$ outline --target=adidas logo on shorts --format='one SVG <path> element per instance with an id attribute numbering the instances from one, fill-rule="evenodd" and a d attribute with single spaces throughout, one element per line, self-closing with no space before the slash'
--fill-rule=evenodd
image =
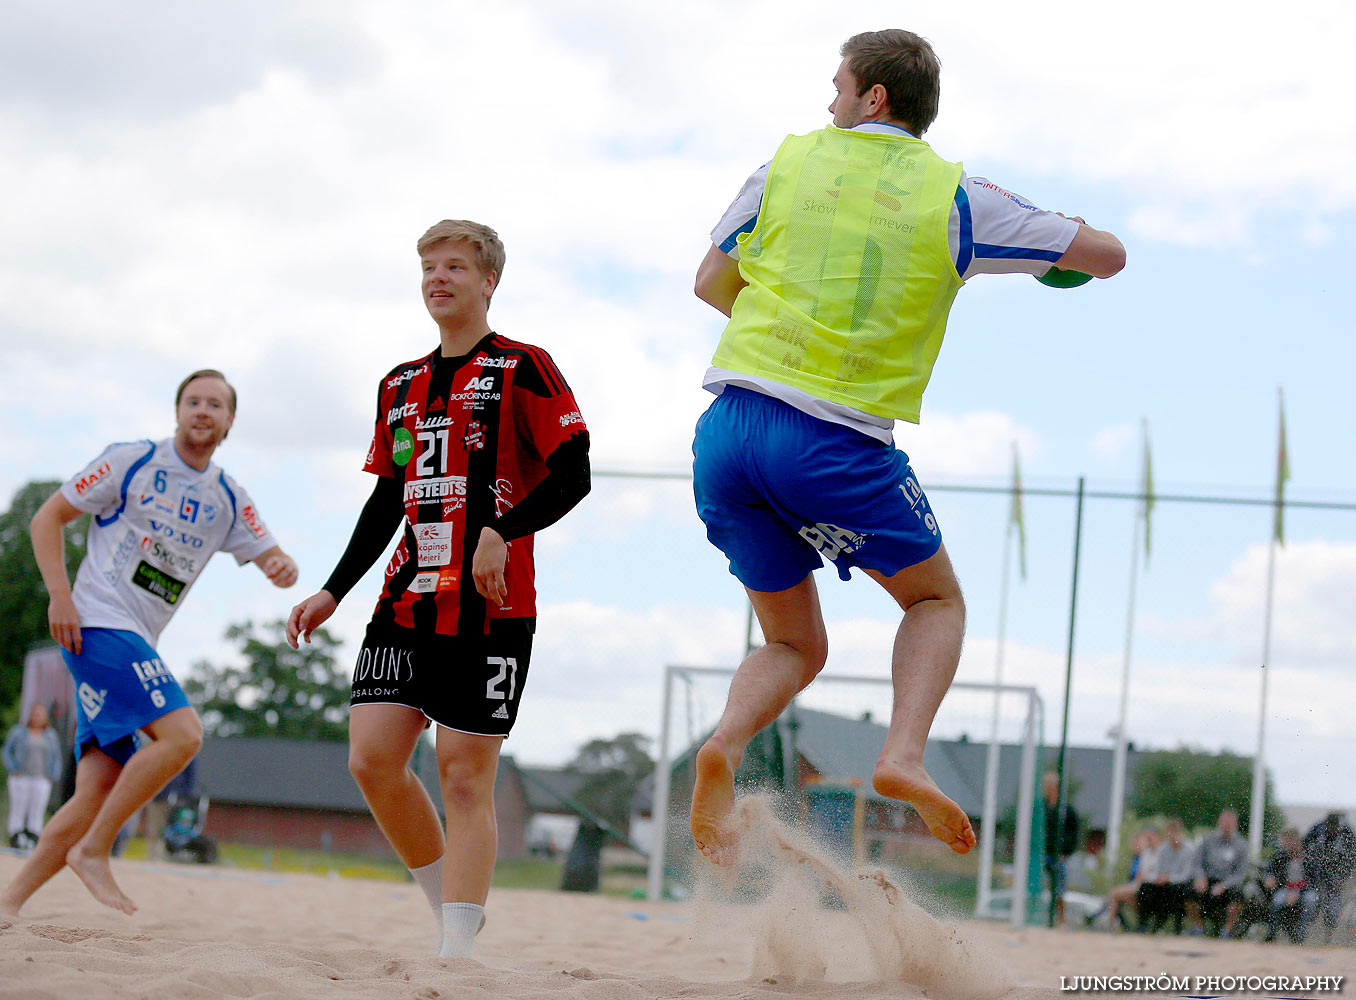
<path id="1" fill-rule="evenodd" d="M 509 719 L 509 714 L 505 706 L 501 705 L 492 715 L 492 718 L 499 719 Z"/>

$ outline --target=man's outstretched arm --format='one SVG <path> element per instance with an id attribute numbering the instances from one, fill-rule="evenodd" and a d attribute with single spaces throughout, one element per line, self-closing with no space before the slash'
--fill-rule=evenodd
<path id="1" fill-rule="evenodd" d="M 1113 276 L 1124 267 L 1126 260 L 1125 248 L 1114 234 L 1088 226 L 1081 218 L 1073 217 L 1073 221 L 1080 223 L 1080 228 L 1064 254 L 1053 265 L 1059 268 L 1078 271 L 1102 278 Z"/>
<path id="2" fill-rule="evenodd" d="M 717 246 L 713 244 L 700 265 L 695 280 L 695 294 L 727 316 L 731 315 L 733 304 L 738 294 L 747 284 L 739 272 L 737 260 L 731 258 Z"/>

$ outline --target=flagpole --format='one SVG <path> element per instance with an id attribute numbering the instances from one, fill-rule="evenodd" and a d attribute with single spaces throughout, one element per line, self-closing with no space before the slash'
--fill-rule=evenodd
<path id="1" fill-rule="evenodd" d="M 1142 428 L 1142 444 L 1141 483 L 1143 498 L 1133 521 L 1131 558 L 1119 712 L 1116 727 L 1116 744 L 1113 757 L 1111 797 L 1106 857 L 1113 868 L 1118 862 L 1123 817 L 1128 743 L 1126 730 L 1128 709 L 1128 698 L 1138 574 L 1141 516 L 1144 521 L 1147 536 L 1150 485 L 1147 430 L 1147 422 Z"/>
<path id="2" fill-rule="evenodd" d="M 1249 850 L 1254 861 L 1260 860 L 1263 844 L 1263 827 L 1265 816 L 1265 743 L 1270 655 L 1271 647 L 1276 552 L 1277 546 L 1284 543 L 1284 485 L 1290 474 L 1286 440 L 1283 394 L 1278 387 L 1278 403 L 1279 417 L 1277 471 L 1272 538 L 1269 546 L 1266 587 L 1257 748 L 1255 752 L 1250 810 L 1249 837 Z"/>
<path id="3" fill-rule="evenodd" d="M 1117 864 L 1124 807 L 1125 779 L 1127 760 L 1127 735 L 1126 731 L 1129 684 L 1139 556 L 1140 532 L 1140 515 L 1137 511 L 1132 532 L 1132 552 L 1119 710 L 1116 732 L 1116 742 L 1113 759 L 1107 854 L 1111 866 Z"/>
<path id="4" fill-rule="evenodd" d="M 990 738 L 987 753 L 981 823 L 981 845 L 979 887 L 976 909 L 977 916 L 988 917 L 992 895 L 992 883 L 996 828 L 996 803 L 999 756 L 999 728 L 1001 692 L 995 689 Z M 1002 684 L 1011 554 L 1015 522 L 1009 519 L 1005 536 L 1000 584 L 999 608 L 994 682 L 996 686 Z M 1018 873 L 1013 877 L 1025 877 Z"/>
<path id="5" fill-rule="evenodd" d="M 1251 801 L 1249 836 L 1250 854 L 1254 860 L 1260 859 L 1263 846 L 1263 825 L 1265 813 L 1265 759 L 1264 755 L 1268 692 L 1268 664 L 1270 659 L 1276 547 L 1277 543 L 1274 537 L 1269 547 L 1264 621 L 1264 632 L 1257 747 L 1254 762 Z"/>

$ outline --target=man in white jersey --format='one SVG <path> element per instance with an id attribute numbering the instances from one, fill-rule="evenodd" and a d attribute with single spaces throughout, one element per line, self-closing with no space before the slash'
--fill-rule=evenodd
<path id="1" fill-rule="evenodd" d="M 234 421 L 237 394 L 219 371 L 202 369 L 186 378 L 176 393 L 177 428 L 171 439 L 113 444 L 52 495 L 33 517 L 30 527 L 36 560 L 50 596 L 49 625 L 76 683 L 78 708 L 76 792 L 46 826 L 32 855 L 0 896 L 0 914 L 15 915 L 32 893 L 68 864 L 99 901 L 130 915 L 136 908 L 114 881 L 108 858 L 118 829 L 198 752 L 203 726 L 153 645 L 209 559 L 217 550 L 231 553 L 239 564 L 254 562 L 277 587 L 289 587 L 297 580 L 297 565 L 274 541 L 247 492 L 210 461 Z M 62 528 L 85 512 L 93 515 L 86 552 L 72 591 L 64 564 Z M 150 740 L 138 750 L 133 737 L 139 731 Z"/>
<path id="2" fill-rule="evenodd" d="M 817 676 L 827 657 L 827 641 L 812 573 L 827 557 L 845 580 L 854 565 L 875 579 L 905 611 L 891 656 L 894 700 L 890 729 L 872 778 L 876 792 L 911 803 L 935 837 L 964 854 L 976 841 L 967 816 L 930 778 L 921 763 L 928 730 L 959 662 L 965 607 L 930 504 L 892 434 L 895 419 L 918 422 L 922 398 L 957 289 L 974 274 L 1014 271 L 1043 275 L 1053 265 L 1106 278 L 1124 266 L 1124 251 L 1116 237 L 1047 211 L 940 158 L 920 137 L 936 116 L 941 68 L 927 40 L 903 30 L 857 34 L 843 45 L 830 128 L 787 138 L 771 162 L 752 176 L 716 228 L 696 280 L 697 295 L 731 318 L 702 384 L 718 397 L 698 422 L 694 446 L 694 493 L 709 539 L 729 557 L 731 572 L 744 584 L 768 642 L 740 664 L 721 721 L 698 753 L 690 826 L 699 850 L 718 864 L 734 863 L 738 838 L 728 819 L 734 803 L 734 776 L 747 743 Z"/>

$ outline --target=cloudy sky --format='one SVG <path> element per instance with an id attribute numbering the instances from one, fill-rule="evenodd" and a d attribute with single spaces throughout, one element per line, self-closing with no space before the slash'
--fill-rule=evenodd
<path id="1" fill-rule="evenodd" d="M 1266 497 L 1274 480 L 1278 388 L 1284 386 L 1295 499 L 1356 501 L 1351 412 L 1352 221 L 1356 211 L 1356 145 L 1349 51 L 1356 13 L 1343 2 L 1299 2 L 1263 21 L 1220 5 L 1151 2 L 1115 12 L 1083 4 L 854 5 L 700 2 L 656 6 L 511 0 L 493 4 L 284 0 L 211 4 L 10 1 L 0 19 L 0 496 L 37 477 L 66 477 L 109 442 L 170 433 L 173 386 L 192 368 L 222 367 L 240 390 L 240 414 L 219 461 L 249 488 L 303 576 L 290 594 L 218 559 L 160 647 L 177 670 L 233 655 L 220 638 L 228 622 L 278 618 L 328 575 L 370 485 L 361 472 L 379 375 L 437 343 L 419 298 L 414 240 L 433 220 L 467 216 L 497 227 L 509 258 L 490 318 L 501 333 L 547 346 L 574 387 L 592 432 L 596 490 L 581 509 L 539 539 L 540 628 L 524 710 L 508 751 L 529 762 L 561 762 L 584 739 L 632 728 L 657 733 L 665 664 L 735 665 L 744 645 L 743 593 L 705 541 L 685 481 L 607 477 L 601 472 L 686 471 L 692 424 L 708 398 L 698 387 L 721 324 L 689 291 L 711 225 L 784 135 L 824 125 L 839 42 L 856 31 L 899 24 L 930 37 L 944 62 L 942 113 L 928 137 L 942 154 L 1035 202 L 1119 233 L 1130 258 L 1121 277 L 1060 293 L 1018 276 L 974 280 L 960 296 L 920 425 L 896 434 L 930 491 L 971 608 L 962 680 L 993 679 L 1006 498 L 949 491 L 948 485 L 1007 483 L 1015 440 L 1028 486 L 1134 489 L 1141 420 L 1148 419 L 1160 492 Z M 1256 748 L 1269 510 L 1162 502 L 1154 511 L 1152 553 L 1139 581 L 1128 732 L 1140 745 Z M 1281 801 L 1356 806 L 1356 740 L 1345 712 L 1356 702 L 1356 511 L 1291 511 L 1278 564 L 1267 747 Z M 1134 508 L 1123 500 L 1093 500 L 1085 511 L 1070 727 L 1075 742 L 1105 744 L 1117 713 Z M 1027 498 L 1028 575 L 1012 586 L 1004 679 L 1040 687 L 1047 745 L 1059 742 L 1074 526 L 1071 499 Z M 820 575 L 832 643 L 829 671 L 886 677 L 895 616 L 872 584 Z M 379 568 L 348 599 L 332 623 L 352 651 L 378 590 Z M 948 730 L 984 733 L 983 707 L 957 700 Z"/>

